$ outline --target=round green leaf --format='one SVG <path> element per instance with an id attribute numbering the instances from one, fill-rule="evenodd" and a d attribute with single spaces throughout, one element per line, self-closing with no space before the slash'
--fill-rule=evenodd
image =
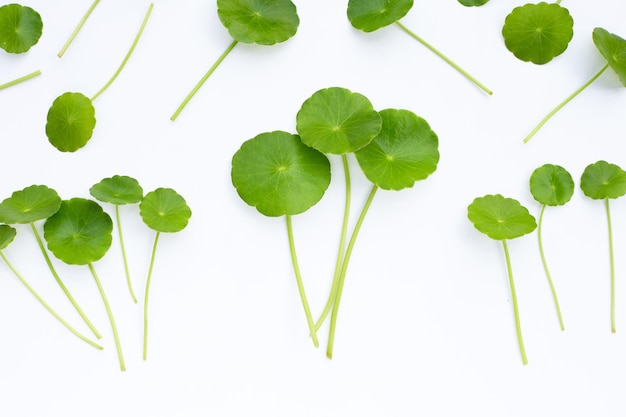
<path id="1" fill-rule="evenodd" d="M 285 41 L 295 35 L 299 24 L 299 19 L 295 5 L 289 0 L 218 0 L 217 3 L 219 19 L 228 30 L 230 35 L 237 41 L 245 43 L 254 43 L 262 45 L 271 45 Z"/>
<path id="2" fill-rule="evenodd" d="M 560 166 L 551 164 L 546 164 L 534 170 L 530 178 L 530 190 L 535 200 L 544 205 L 553 206 L 563 205 L 571 199 L 575 188 L 573 179 L 569 172 L 564 168 Z"/>
<path id="3" fill-rule="evenodd" d="M 275 131 L 261 134 L 243 143 L 233 157 L 231 174 L 232 182 L 240 197 L 248 204 L 267 216 L 295 215 L 305 211 L 317 203 L 323 196 L 330 183 L 330 164 L 326 156 L 318 151 L 303 144 L 299 137 L 286 132 Z"/>
<path id="4" fill-rule="evenodd" d="M 459 3 L 463 5 L 468 7 L 479 6 L 486 4 L 489 0 L 458 0 Z"/>
<path id="5" fill-rule="evenodd" d="M 100 182 L 91 187 L 89 191 L 91 195 L 99 201 L 111 203 L 117 205 L 132 204 L 137 203 L 143 198 L 143 190 L 142 188 L 136 179 L 126 176 L 115 175 L 115 176 L 101 180 Z"/>
<path id="6" fill-rule="evenodd" d="M 36 11 L 29 7 L 16 4 L 8 4 L 0 7 L 0 48 L 10 53 L 22 53 L 26 52 L 37 43 L 42 34 L 43 24 L 41 17 Z"/>
<path id="7" fill-rule="evenodd" d="M 626 87 L 626 40 L 601 28 L 595 28 L 592 35 L 594 43 L 602 55 L 607 61 L 609 65 L 617 74 L 622 84 Z"/>
<path id="8" fill-rule="evenodd" d="M 63 152 L 73 152 L 85 146 L 91 137 L 96 123 L 95 114 L 95 109 L 90 99 L 82 94 L 78 93 L 67 92 L 58 97 L 53 103 L 47 114 L 46 134 L 51 144 L 59 150 Z"/>
<path id="9" fill-rule="evenodd" d="M 296 118 L 296 129 L 303 143 L 318 150 L 323 153 L 342 154 L 355 151 L 367 145 L 381 130 L 381 119 L 378 113 L 374 109 L 371 103 L 365 96 L 340 87 L 330 87 L 316 92 L 302 104 Z"/>
<path id="10" fill-rule="evenodd" d="M 573 20 L 567 9 L 555 3 L 549 3 L 542 2 L 537 4 L 527 4 L 517 7 L 506 17 L 502 32 L 506 47 L 520 60 L 537 64 L 545 64 L 565 51 L 573 35 Z"/>
<path id="11" fill-rule="evenodd" d="M 371 32 L 394 23 L 406 15 L 413 5 L 413 0 L 349 0 L 348 4 L 347 13 L 348 18 L 354 28 L 367 32 Z"/>
<path id="12" fill-rule="evenodd" d="M 171 188 L 159 188 L 146 194 L 140 203 L 139 207 L 141 216 L 145 224 L 150 228 L 158 232 L 173 233 L 183 230 L 187 225 L 192 213 L 184 198 Z"/>
<path id="13" fill-rule="evenodd" d="M 424 119 L 407 110 L 387 109 L 381 111 L 382 128 L 378 136 L 366 146 L 355 153 L 358 162 L 367 178 L 382 189 L 397 190 L 413 186 L 416 181 L 425 179 L 435 171 L 439 160 L 438 143 L 438 138 Z"/>
<path id="14" fill-rule="evenodd" d="M 59 259 L 68 264 L 79 265 L 85 265 L 96 261 L 102 258 L 111 246 L 113 224 L 110 217 L 99 204 L 94 201 L 82 198 L 75 198 L 62 201 L 60 209 L 44 223 L 44 238 L 50 251 Z"/>
<path id="15" fill-rule="evenodd" d="M 61 199 L 56 191 L 44 185 L 32 185 L 21 190 L 13 192 L 11 196 L 0 203 L 0 222 L 10 224 L 28 224 L 40 220 L 47 219 L 58 211 L 61 204 Z"/>
<path id="16" fill-rule="evenodd" d="M 521 205 L 517 200 L 503 197 L 501 194 L 487 195 L 475 199 L 468 207 L 468 218 L 474 225 L 476 229 L 493 239 L 498 240 L 513 239 L 532 232 L 536 229 L 537 225 L 535 219 L 526 208 Z"/>
<path id="17" fill-rule="evenodd" d="M 605 198 L 615 199 L 626 194 L 626 172 L 617 165 L 608 163 L 605 161 L 599 161 L 587 166 L 584 171 L 581 178 L 580 187 L 585 195 L 593 199 L 607 199 Z"/>
<path id="18" fill-rule="evenodd" d="M 2 224 L 4 225 L 0 225 L 0 250 L 5 249 L 14 239 L 16 235 L 16 229 L 10 226 Z"/>

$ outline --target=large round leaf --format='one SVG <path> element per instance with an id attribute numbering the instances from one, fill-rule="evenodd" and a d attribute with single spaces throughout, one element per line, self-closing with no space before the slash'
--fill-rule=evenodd
<path id="1" fill-rule="evenodd" d="M 171 188 L 159 188 L 146 194 L 139 205 L 140 215 L 147 226 L 158 232 L 173 233 L 184 229 L 187 225 L 192 213 L 184 198 Z"/>
<path id="2" fill-rule="evenodd" d="M 233 157 L 231 174 L 232 182 L 241 198 L 248 204 L 254 207 L 261 213 L 267 216 L 296 215 L 305 211 L 317 203 L 323 196 L 330 183 L 330 164 L 326 156 L 318 151 L 303 144 L 299 137 L 286 132 L 275 131 L 261 134 L 243 143 Z"/>
<path id="3" fill-rule="evenodd" d="M 530 178 L 530 190 L 535 200 L 544 205 L 553 206 L 563 205 L 571 199 L 575 188 L 573 179 L 569 172 L 564 168 L 558 165 L 546 164 L 534 170 Z"/>
<path id="4" fill-rule="evenodd" d="M 25 224 L 32 223 L 39 220 L 47 219 L 58 211 L 61 204 L 61 199 L 56 191 L 44 185 L 32 185 L 21 190 L 13 192 L 11 196 L 0 203 L 0 222 L 10 224 Z"/>
<path id="5" fill-rule="evenodd" d="M 14 239 L 16 235 L 16 229 L 10 226 L 2 224 L 4 225 L 0 225 L 0 250 L 5 249 Z"/>
<path id="6" fill-rule="evenodd" d="M 424 119 L 407 110 L 387 109 L 381 111 L 382 129 L 378 136 L 366 146 L 355 153 L 358 162 L 367 178 L 382 189 L 397 190 L 413 186 L 414 182 L 426 178 L 435 171 L 439 160 L 438 138 Z"/>
<path id="7" fill-rule="evenodd" d="M 61 151 L 66 152 L 73 152 L 85 146 L 91 137 L 96 123 L 95 114 L 95 109 L 90 99 L 80 93 L 67 92 L 58 97 L 53 103 L 47 114 L 46 134 L 51 144 Z"/>
<path id="8" fill-rule="evenodd" d="M 289 0 L 218 0 L 217 3 L 219 19 L 228 30 L 230 35 L 236 40 L 245 43 L 254 43 L 264 45 L 271 45 L 285 41 L 294 36 L 299 25 L 299 19 L 295 5 Z"/>
<path id="9" fill-rule="evenodd" d="M 349 0 L 348 4 L 347 13 L 348 18 L 354 28 L 367 32 L 371 32 L 394 23 L 406 15 L 413 5 L 413 0 Z"/>
<path id="10" fill-rule="evenodd" d="M 103 179 L 98 183 L 91 187 L 89 191 L 93 197 L 100 201 L 111 203 L 117 205 L 132 204 L 137 203 L 143 198 L 143 190 L 137 180 L 131 177 L 115 175 L 112 177 Z"/>
<path id="11" fill-rule="evenodd" d="M 623 196 L 626 192 L 626 172 L 621 168 L 615 164 L 611 164 L 605 161 L 599 161 L 587 166 L 584 171 L 581 178 L 580 187 L 585 195 L 593 199 L 604 199 L 608 198 L 613 199 Z"/>
<path id="12" fill-rule="evenodd" d="M 493 239 L 498 240 L 513 239 L 532 232 L 536 229 L 537 225 L 535 219 L 526 208 L 521 205 L 518 201 L 510 198 L 506 198 L 499 194 L 494 195 L 487 195 L 475 199 L 468 207 L 468 218 L 474 225 L 476 229 Z"/>
<path id="13" fill-rule="evenodd" d="M 0 47 L 10 53 L 23 53 L 28 51 L 31 47 L 37 43 L 42 34 L 43 24 L 41 17 L 36 11 L 29 7 L 16 4 L 8 4 L 0 7 Z"/>
<path id="14" fill-rule="evenodd" d="M 44 223 L 44 236 L 49 250 L 59 259 L 68 264 L 85 265 L 96 261 L 102 258 L 111 246 L 113 224 L 109 215 L 94 201 L 82 198 L 75 198 L 62 201 L 60 209 Z"/>
<path id="15" fill-rule="evenodd" d="M 607 61 L 609 65 L 617 74 L 622 84 L 626 87 L 626 40 L 601 28 L 595 28 L 592 35 L 594 43 L 602 55 Z"/>
<path id="16" fill-rule="evenodd" d="M 523 61 L 530 61 L 536 64 L 545 64 L 565 51 L 573 35 L 573 20 L 567 9 L 555 3 L 549 3 L 542 2 L 537 4 L 527 4 L 517 7 L 506 17 L 502 32 L 506 47 L 519 59 Z"/>
<path id="17" fill-rule="evenodd" d="M 330 87 L 316 92 L 302 104 L 296 118 L 296 129 L 303 143 L 318 150 L 323 153 L 342 154 L 355 151 L 365 146 L 381 131 L 381 119 L 378 113 L 374 109 L 371 103 L 365 96 L 340 87 Z"/>

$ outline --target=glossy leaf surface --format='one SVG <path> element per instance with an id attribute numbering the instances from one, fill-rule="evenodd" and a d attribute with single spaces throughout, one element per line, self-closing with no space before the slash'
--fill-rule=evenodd
<path id="1" fill-rule="evenodd" d="M 48 218 L 54 214 L 59 210 L 61 203 L 61 199 L 56 191 L 44 185 L 32 185 L 21 190 L 13 192 L 11 196 L 0 203 L 0 222 L 10 224 L 27 224 Z"/>
<path id="2" fill-rule="evenodd" d="M 0 48 L 10 53 L 22 53 L 26 52 L 39 41 L 42 34 L 43 24 L 41 17 L 38 12 L 29 7 L 13 3 L 4 5 L 0 9 Z"/>
<path id="3" fill-rule="evenodd" d="M 115 176 L 101 180 L 100 182 L 91 187 L 89 191 L 91 195 L 99 201 L 111 203 L 117 205 L 132 204 L 137 203 L 143 198 L 143 190 L 138 181 L 132 177 L 116 175 Z"/>
<path id="4" fill-rule="evenodd" d="M 140 215 L 145 224 L 150 228 L 158 232 L 173 233 L 183 230 L 187 225 L 192 213 L 184 198 L 174 190 L 170 188 L 159 188 L 146 194 L 139 205 Z"/>
<path id="5" fill-rule="evenodd" d="M 616 165 L 601 160 L 593 164 L 588 165 L 585 169 L 581 178 L 580 187 L 585 195 L 593 199 L 614 199 L 623 196 L 626 192 L 626 171 Z"/>
<path id="6" fill-rule="evenodd" d="M 16 229 L 3 223 L 0 227 L 0 250 L 5 249 L 14 239 L 16 235 Z"/>
<path id="7" fill-rule="evenodd" d="M 553 206 L 563 205 L 569 201 L 573 195 L 575 186 L 571 174 L 564 168 L 558 165 L 546 164 L 534 170 L 530 178 L 530 190 L 535 200 L 544 205 Z"/>
<path id="8" fill-rule="evenodd" d="M 46 134 L 51 144 L 59 150 L 63 152 L 73 152 L 85 146 L 91 137 L 96 124 L 95 113 L 95 109 L 90 99 L 81 93 L 67 92 L 55 99 L 47 114 Z"/>
<path id="9" fill-rule="evenodd" d="M 626 87 L 626 40 L 601 28 L 595 28 L 592 35 L 594 43 L 602 55 L 607 61 L 609 65 L 617 74 L 621 83 Z"/>
<path id="10" fill-rule="evenodd" d="M 476 229 L 493 239 L 498 240 L 513 239 L 524 235 L 533 232 L 537 226 L 535 218 L 516 199 L 506 198 L 499 194 L 477 197 L 468 207 L 468 218 L 474 225 Z"/>
<path id="11" fill-rule="evenodd" d="M 406 15 L 413 6 L 413 0 L 350 0 L 348 3 L 347 15 L 349 20 L 354 28 L 367 32 L 371 32 L 394 23 Z"/>

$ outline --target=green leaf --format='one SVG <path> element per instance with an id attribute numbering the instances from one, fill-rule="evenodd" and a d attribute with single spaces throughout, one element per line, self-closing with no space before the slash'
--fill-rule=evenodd
<path id="1" fill-rule="evenodd" d="M 36 11 L 29 7 L 16 4 L 8 4 L 0 7 L 0 48 L 10 53 L 22 53 L 26 52 L 37 43 L 41 36 L 43 27 L 43 23 L 41 17 Z"/>
<path id="2" fill-rule="evenodd" d="M 371 32 L 394 23 L 406 15 L 413 6 L 413 0 L 350 0 L 348 3 L 347 15 L 349 20 L 354 28 L 367 32 Z"/>
<path id="3" fill-rule="evenodd" d="M 187 225 L 192 213 L 184 198 L 171 188 L 159 188 L 146 194 L 140 203 L 139 207 L 141 216 L 145 224 L 150 228 L 158 232 L 173 233 L 184 229 Z"/>
<path id="4" fill-rule="evenodd" d="M 592 35 L 594 43 L 601 54 L 607 61 L 609 65 L 617 74 L 622 84 L 626 87 L 626 40 L 601 28 L 595 28 Z"/>
<path id="5" fill-rule="evenodd" d="M 558 165 L 546 164 L 534 170 L 530 178 L 530 190 L 535 200 L 544 205 L 553 206 L 563 205 L 571 199 L 575 188 L 573 179 L 569 172 L 564 168 Z"/>
<path id="6" fill-rule="evenodd" d="M 262 45 L 271 45 L 285 41 L 295 35 L 299 24 L 299 19 L 295 5 L 289 0 L 218 0 L 217 3 L 219 19 L 228 30 L 233 39 L 245 43 L 254 43 Z"/>
<path id="7" fill-rule="evenodd" d="M 115 176 L 101 180 L 100 182 L 91 187 L 89 191 L 91 195 L 99 201 L 111 203 L 117 205 L 132 204 L 137 203 L 143 198 L 143 190 L 142 188 L 136 179 L 126 176 L 115 175 Z"/>
<path id="8" fill-rule="evenodd" d="M 382 129 L 378 136 L 366 146 L 355 153 L 358 162 L 367 178 L 382 189 L 397 190 L 413 186 L 416 181 L 425 179 L 435 171 L 439 160 L 438 143 L 438 138 L 424 119 L 407 110 L 387 109 L 379 113 L 382 120 Z"/>
<path id="9" fill-rule="evenodd" d="M 463 5 L 468 7 L 479 6 L 486 4 L 489 0 L 458 0 L 459 3 Z"/>
<path id="10" fill-rule="evenodd" d="M 530 61 L 536 64 L 545 64 L 564 52 L 573 36 L 573 20 L 567 9 L 555 3 L 549 3 L 542 2 L 537 4 L 527 4 L 517 7 L 506 17 L 502 32 L 506 47 L 519 59 L 526 62 Z"/>
<path id="11" fill-rule="evenodd" d="M 232 182 L 240 197 L 248 204 L 267 216 L 295 215 L 306 211 L 321 199 L 330 183 L 330 164 L 326 156 L 318 151 L 303 144 L 299 137 L 286 132 L 274 131 L 275 132 L 262 133 L 243 143 L 239 150 L 233 155 L 231 175 Z"/>
<path id="12" fill-rule="evenodd" d="M 588 165 L 585 169 L 581 178 L 580 187 L 585 195 L 593 199 L 615 199 L 626 194 L 626 172 L 621 168 L 615 164 L 611 164 L 601 160 L 593 164 Z"/>
<path id="13" fill-rule="evenodd" d="M 51 144 L 59 150 L 63 152 L 73 152 L 85 146 L 91 137 L 96 124 L 95 111 L 91 100 L 87 97 L 80 93 L 67 92 L 55 99 L 47 114 L 46 134 Z"/>
<path id="14" fill-rule="evenodd" d="M 82 198 L 75 198 L 62 201 L 60 209 L 44 223 L 44 238 L 50 251 L 59 259 L 68 264 L 77 265 L 86 265 L 101 259 L 111 246 L 113 224 L 110 217 L 99 204 L 94 201 Z"/>
<path id="15" fill-rule="evenodd" d="M 296 118 L 296 129 L 304 144 L 314 148 L 323 153 L 342 154 L 355 151 L 367 145 L 380 131 L 382 122 L 379 114 L 374 109 L 371 103 L 365 96 L 340 87 L 330 87 L 316 92 L 302 104 Z"/>
<path id="16" fill-rule="evenodd" d="M 32 185 L 21 190 L 13 192 L 11 196 L 0 203 L 0 222 L 10 224 L 28 224 L 40 220 L 47 219 L 58 211 L 61 204 L 61 199 L 56 191 L 44 185 Z"/>
<path id="17" fill-rule="evenodd" d="M 532 232 L 536 229 L 537 225 L 535 219 L 526 208 L 521 205 L 518 201 L 510 198 L 506 198 L 499 194 L 494 195 L 487 195 L 475 199 L 468 207 L 468 218 L 474 225 L 476 229 L 493 239 L 498 240 L 513 239 Z"/>
<path id="18" fill-rule="evenodd" d="M 0 250 L 5 249 L 14 239 L 16 235 L 16 229 L 10 226 L 2 224 L 4 225 L 0 225 Z"/>

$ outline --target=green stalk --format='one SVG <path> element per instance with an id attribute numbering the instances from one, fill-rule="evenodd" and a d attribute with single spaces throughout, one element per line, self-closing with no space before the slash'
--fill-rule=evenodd
<path id="1" fill-rule="evenodd" d="M 355 225 L 344 256 L 335 299 L 334 302 L 330 322 L 330 327 L 326 355 L 330 359 L 332 359 L 336 326 L 337 317 L 341 298 L 347 270 L 354 245 L 363 222 L 369 208 L 378 189 L 377 185 L 374 185 L 363 207 L 359 217 Z"/>
<path id="2" fill-rule="evenodd" d="M 155 238 L 152 251 L 148 274 L 146 283 L 144 301 L 144 321 L 143 344 L 143 360 L 147 359 L 148 330 L 148 311 L 149 291 L 153 269 L 160 232 L 156 232 Z"/>
<path id="3" fill-rule="evenodd" d="M 306 296 L 302 278 L 297 259 L 293 233 L 292 223 L 290 215 L 286 215 L 286 221 L 288 236 L 291 257 L 295 275 L 299 293 L 309 329 L 310 334 L 314 345 L 317 348 L 319 344 L 315 326 Z"/>
<path id="4" fill-rule="evenodd" d="M 605 206 L 607 218 L 608 228 L 609 247 L 610 265 L 610 270 L 611 304 L 610 308 L 611 322 L 611 329 L 612 333 L 616 333 L 615 316 L 615 272 L 614 257 L 613 244 L 612 225 L 609 204 L 609 200 L 607 197 L 605 200 Z"/>
<path id="5" fill-rule="evenodd" d="M 29 291 L 43 306 L 49 312 L 62 324 L 76 336 L 85 342 L 98 349 L 101 350 L 104 348 L 102 346 L 92 341 L 79 332 L 75 329 L 52 308 L 28 283 L 23 277 L 14 267 L 7 258 L 1 250 L 0 252 L 0 256 L 8 267 Z"/>
<path id="6" fill-rule="evenodd" d="M 406 27 L 398 21 L 394 23 L 405 32 L 419 42 L 428 49 L 451 66 L 465 77 L 475 85 L 489 95 L 493 94 L 492 90 L 491 90 L 484 85 L 445 55 L 435 48 L 430 44 L 413 32 Z"/>
<path id="7" fill-rule="evenodd" d="M 567 104 L 585 89 L 599 77 L 609 66 L 607 63 L 604 67 L 589 80 L 557 106 L 541 120 L 537 126 L 524 138 L 524 143 L 527 143 L 539 130 L 544 124 L 562 108 Z"/>
<path id="8" fill-rule="evenodd" d="M 542 261 L 543 266 L 547 277 L 548 282 L 550 286 L 558 317 L 561 329 L 564 330 L 564 324 L 555 287 L 551 278 L 543 248 L 542 237 L 542 229 L 543 217 L 546 205 L 544 204 L 541 209 L 538 222 L 537 233 L 540 253 Z"/>
<path id="9" fill-rule="evenodd" d="M 114 81 L 121 72 L 124 67 L 129 59 L 135 48 L 142 34 L 147 23 L 153 8 L 154 3 L 151 3 L 146 14 L 139 30 L 127 54 L 115 73 L 111 78 L 91 99 L 92 102 L 109 87 Z"/>
<path id="10" fill-rule="evenodd" d="M 121 249 L 123 260 L 127 284 L 129 291 L 134 303 L 138 302 L 133 289 L 129 269 L 125 247 L 124 242 L 121 222 L 119 210 L 119 205 L 115 205 L 115 212 L 118 231 Z"/>
<path id="11" fill-rule="evenodd" d="M 94 267 L 92 263 L 88 263 L 89 268 L 94 278 L 98 288 L 100 294 L 106 309 L 108 317 L 110 322 L 116 345 L 117 352 L 121 371 L 125 371 L 126 370 L 120 342 L 116 324 L 107 298 L 105 294 L 102 286 Z"/>
<path id="12" fill-rule="evenodd" d="M 191 99 L 197 92 L 211 75 L 217 68 L 226 57 L 233 49 L 237 45 L 238 41 L 234 40 L 227 48 L 218 59 L 196 85 L 188 94 L 170 118 L 171 121 L 175 121 L 176 119 Z"/>
<path id="13" fill-rule="evenodd" d="M 31 73 L 13 80 L 0 85 L 0 90 L 10 87 L 35 77 L 41 75 L 41 72 L 42 71 L 38 70 Z"/>
<path id="14" fill-rule="evenodd" d="M 62 57 L 82 27 L 85 23 L 88 18 L 99 2 L 101 0 L 94 0 L 94 1 L 82 18 L 77 26 L 72 33 L 69 38 L 64 45 L 57 55 L 60 59 Z"/>
<path id="15" fill-rule="evenodd" d="M 516 329 L 519 347 L 521 353 L 523 364 L 527 366 L 528 362 L 523 341 L 522 335 L 521 324 L 520 320 L 518 303 L 517 298 L 513 277 L 511 265 L 510 257 L 507 245 L 506 240 L 502 240 L 506 261 L 510 287 L 511 291 L 515 319 Z"/>

